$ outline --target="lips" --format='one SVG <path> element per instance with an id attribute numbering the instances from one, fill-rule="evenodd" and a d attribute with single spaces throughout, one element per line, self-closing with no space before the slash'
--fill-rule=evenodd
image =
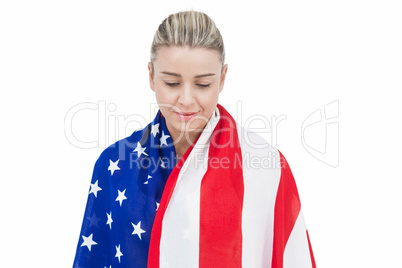
<path id="1" fill-rule="evenodd" d="M 188 116 L 196 114 L 196 112 L 181 112 L 183 113 L 178 113 L 179 115 Z"/>
<path id="2" fill-rule="evenodd" d="M 177 115 L 181 120 L 188 121 L 195 117 L 197 113 L 198 112 L 176 112 Z"/>

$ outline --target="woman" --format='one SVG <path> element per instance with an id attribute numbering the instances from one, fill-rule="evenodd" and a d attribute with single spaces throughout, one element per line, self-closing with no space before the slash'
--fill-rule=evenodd
<path id="1" fill-rule="evenodd" d="M 154 37 L 151 50 L 151 61 L 148 65 L 150 86 L 154 92 L 160 109 L 156 117 L 148 126 L 117 142 L 103 151 L 95 165 L 74 265 L 78 267 L 299 267 L 315 267 L 314 260 L 302 214 L 296 186 L 290 169 L 282 154 L 257 135 L 237 125 L 231 116 L 218 102 L 219 94 L 223 88 L 228 67 L 225 61 L 223 40 L 213 21 L 204 13 L 192 11 L 173 13 L 161 23 Z M 256 165 L 259 160 L 265 160 L 265 166 L 261 163 Z M 266 167 L 267 156 L 271 164 Z"/>

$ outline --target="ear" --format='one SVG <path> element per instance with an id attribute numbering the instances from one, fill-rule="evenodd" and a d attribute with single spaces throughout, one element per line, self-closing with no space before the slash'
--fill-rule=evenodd
<path id="1" fill-rule="evenodd" d="M 223 89 L 225 80 L 228 68 L 228 66 L 226 63 L 223 67 L 220 79 L 219 90 L 219 94 Z"/>
<path id="2" fill-rule="evenodd" d="M 152 72 L 152 65 L 150 61 L 148 64 L 149 76 L 150 88 L 155 92 L 154 74 Z"/>

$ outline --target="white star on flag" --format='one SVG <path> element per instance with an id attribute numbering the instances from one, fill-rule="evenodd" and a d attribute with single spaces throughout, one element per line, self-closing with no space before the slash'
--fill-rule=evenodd
<path id="1" fill-rule="evenodd" d="M 87 237 L 83 236 L 82 237 L 84 241 L 81 245 L 81 247 L 86 246 L 88 247 L 86 248 L 88 248 L 90 252 L 91 250 L 92 245 L 97 245 L 97 243 L 92 239 L 93 235 L 92 233 L 91 235 Z"/>
<path id="2" fill-rule="evenodd" d="M 158 210 L 160 203 L 156 202 L 156 212 Z"/>
<path id="3" fill-rule="evenodd" d="M 168 146 L 167 145 L 167 141 L 166 143 L 167 138 L 171 137 L 169 135 L 165 135 L 163 130 L 162 132 L 162 137 L 160 139 L 161 146 L 164 145 Z"/>
<path id="4" fill-rule="evenodd" d="M 114 247 L 116 247 L 116 253 L 115 258 L 116 256 L 119 260 L 119 264 L 120 262 L 120 257 L 124 255 L 121 253 L 120 247 L 120 243 L 119 245 Z"/>
<path id="5" fill-rule="evenodd" d="M 121 207 L 123 200 L 126 200 L 127 198 L 125 195 L 126 188 L 123 192 L 122 192 L 121 193 L 118 189 L 118 196 L 115 201 L 119 201 Z"/>
<path id="6" fill-rule="evenodd" d="M 98 185 L 98 179 L 95 183 L 90 185 L 90 189 L 91 187 L 89 194 L 93 193 L 96 198 L 97 196 L 97 192 L 102 190 Z"/>
<path id="7" fill-rule="evenodd" d="M 156 134 L 159 133 L 159 123 L 158 123 L 154 125 L 152 125 L 152 129 L 151 132 L 155 138 L 156 136 Z"/>
<path id="8" fill-rule="evenodd" d="M 113 220 L 111 214 L 112 216 L 112 212 L 111 211 L 109 215 L 109 213 L 105 213 L 107 214 L 107 219 L 108 217 L 107 222 L 106 224 L 109 225 L 110 229 L 112 229 L 111 223 L 112 225 Z"/>
<path id="9" fill-rule="evenodd" d="M 111 172 L 112 177 L 114 172 L 114 171 L 119 170 L 121 169 L 118 166 L 119 159 L 115 162 L 114 162 L 111 160 L 110 159 L 110 164 L 108 168 L 108 170 L 112 171 Z"/>
<path id="10" fill-rule="evenodd" d="M 140 239 L 141 240 L 142 240 L 141 238 L 141 234 L 147 232 L 141 229 L 141 221 L 138 221 L 140 222 L 136 225 L 132 223 L 131 224 L 133 225 L 134 229 L 132 234 L 134 235 L 137 234 Z"/>
<path id="11" fill-rule="evenodd" d="M 138 142 L 137 141 L 137 146 L 134 150 L 133 152 L 137 152 L 138 154 L 138 158 L 142 155 L 140 154 L 144 154 L 148 156 L 147 152 L 146 154 L 145 151 L 146 147 L 142 147 L 140 143 Z"/>
<path id="12" fill-rule="evenodd" d="M 149 175 L 148 176 L 147 181 L 144 182 L 144 184 L 148 184 L 148 180 L 153 177 Z"/>

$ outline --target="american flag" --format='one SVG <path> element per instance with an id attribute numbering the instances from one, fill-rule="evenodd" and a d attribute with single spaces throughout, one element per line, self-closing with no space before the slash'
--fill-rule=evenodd
<path id="1" fill-rule="evenodd" d="M 95 164 L 82 226 L 73 267 L 89 268 L 146 267 L 156 268 L 205 267 L 248 267 L 252 268 L 315 267 L 315 262 L 303 217 L 296 185 L 287 161 L 278 150 L 270 146 L 261 149 L 253 145 L 265 142 L 261 137 L 237 125 L 232 116 L 218 103 L 215 111 L 201 134 L 181 159 L 177 160 L 174 147 L 164 118 L 160 111 L 149 125 L 126 138 L 118 141 L 104 150 Z M 258 160 L 263 161 L 258 168 L 254 165 Z"/>

